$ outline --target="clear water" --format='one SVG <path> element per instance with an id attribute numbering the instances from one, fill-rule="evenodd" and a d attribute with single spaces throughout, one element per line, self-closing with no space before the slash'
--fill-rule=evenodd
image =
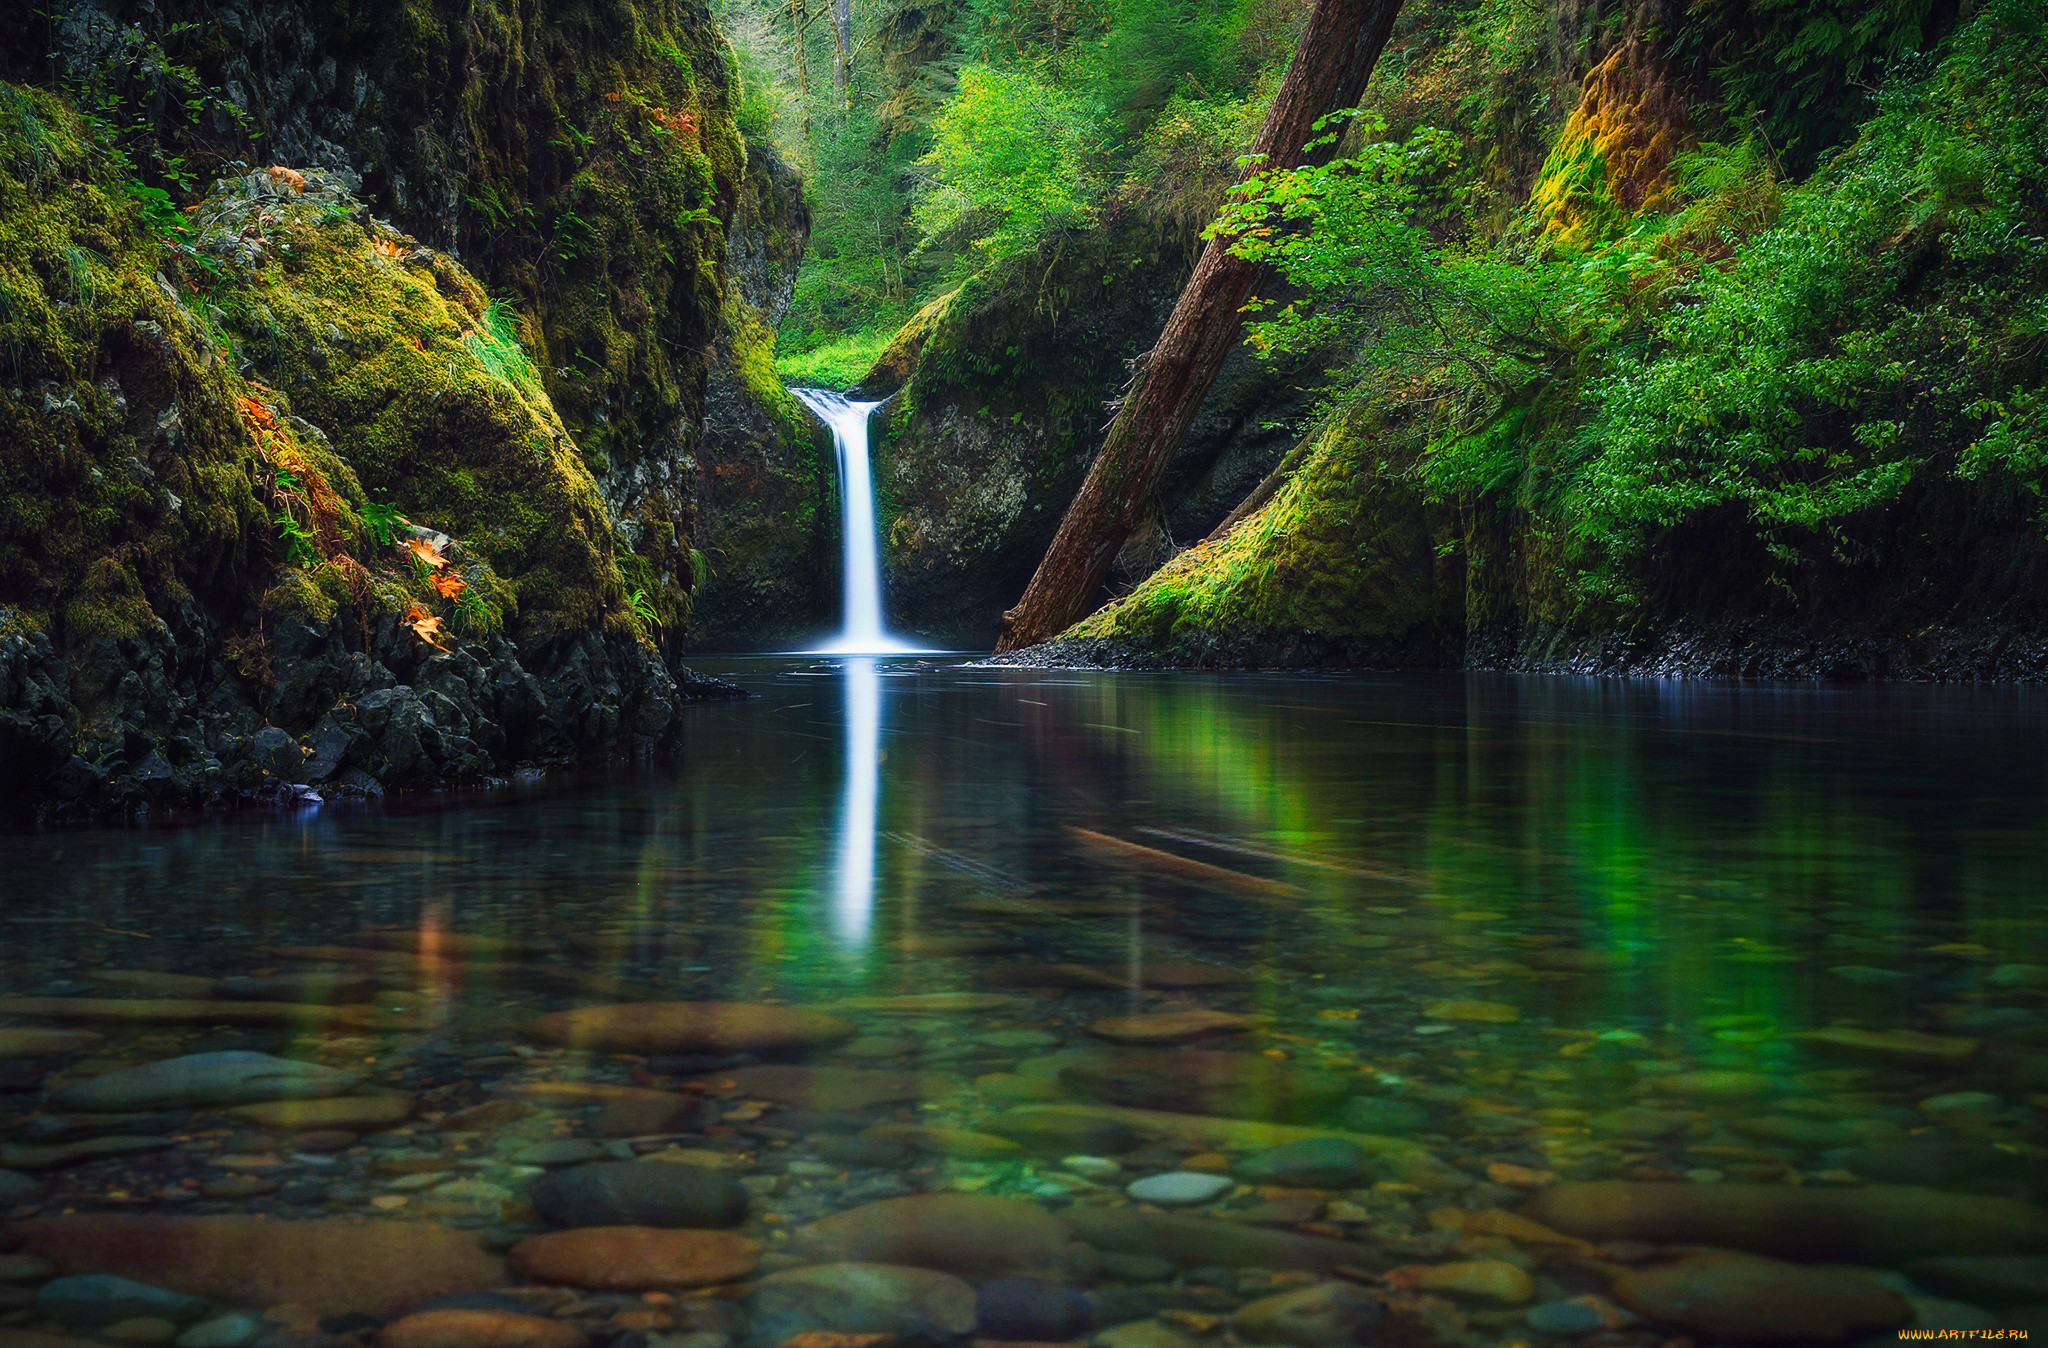
<path id="1" fill-rule="evenodd" d="M 1458 1225 L 1457 1212 L 1527 1209 L 1551 1184 L 1591 1181 L 1843 1191 L 1906 1182 L 1987 1204 L 2035 1199 L 2048 1093 L 2048 708 L 2034 691 L 1749 687 L 1497 677 L 1150 676 L 998 670 L 927 661 L 757 659 L 719 665 L 756 697 L 692 709 L 682 762 L 568 784 L 170 828 L 0 836 L 8 994 L 152 998 L 167 991 L 123 970 L 213 978 L 314 968 L 369 969 L 396 1028 L 95 1023 L 107 1042 L 82 1053 L 0 1064 L 13 1140 L 51 1111 L 38 1089 L 109 1067 L 224 1046 L 320 1057 L 419 1096 L 419 1113 L 308 1163 L 284 1136 L 200 1113 L 178 1124 L 170 1149 L 52 1169 L 40 1210 L 426 1217 L 507 1244 L 546 1226 L 519 1201 L 541 1175 L 519 1149 L 585 1137 L 619 1155 L 686 1147 L 733 1154 L 773 1269 L 803 1262 L 785 1234 L 828 1212 L 898 1194 L 964 1189 L 1067 1212 L 1123 1203 L 1126 1183 L 1182 1167 L 1240 1167 L 1269 1142 L 1185 1119 L 1272 1119 L 1269 1089 L 1102 1087 L 1061 1071 L 1105 1052 L 1104 1019 L 1200 1009 L 1242 1014 L 1242 1028 L 1193 1045 L 1341 1078 L 1349 1096 L 1289 1114 L 1311 1129 L 1401 1130 L 1430 1164 L 1381 1157 L 1339 1182 L 1241 1185 L 1188 1213 L 1354 1244 L 1350 1277 L 1416 1315 L 1441 1302 L 1478 1339 L 1530 1339 L 1527 1305 L 1616 1294 L 1608 1278 L 1664 1240 L 1591 1233 L 1615 1245 L 1595 1261 Z M 921 1072 L 915 1097 L 847 1111 L 720 1092 L 721 1062 L 562 1052 L 521 1035 L 539 1013 L 643 997 L 827 1005 L 860 1035 L 802 1058 L 810 1066 Z M 665 1137 L 593 1137 L 589 1106 L 555 1106 L 459 1135 L 441 1121 L 525 1081 L 585 1081 L 670 1089 L 703 1071 L 727 1119 Z M 1101 1317 L 1222 1314 L 1303 1281 L 1299 1268 L 1150 1266 L 1127 1251 L 1078 1276 Z M 1179 1116 L 1099 1164 L 901 1128 L 936 1125 L 986 1140 L 1036 1097 Z M 1897 1280 L 1918 1255 L 2033 1252 L 2035 1237 L 1988 1213 L 1977 1248 L 1858 1255 L 1917 1297 L 1934 1292 L 2012 1324 L 2014 1296 Z M 1418 1286 L 1416 1269 L 1475 1261 L 1521 1267 L 1533 1281 L 1507 1302 Z M 480 1206 L 377 1168 L 392 1153 L 510 1195 Z M 1934 1035 L 1934 1052 L 1855 1049 L 1799 1037 L 1827 1026 Z M 269 1190 L 224 1196 L 217 1181 L 248 1155 L 278 1160 Z M 861 1001 L 945 992 L 992 996 L 971 1009 Z M 748 1327 L 657 1308 L 676 1327 L 745 1338 Z M 1687 1325 L 1594 1330 L 1659 1343 Z M 1170 1082 L 1181 1047 L 1143 1049 Z M 14 1026 L 72 1023 L 46 1006 Z"/>

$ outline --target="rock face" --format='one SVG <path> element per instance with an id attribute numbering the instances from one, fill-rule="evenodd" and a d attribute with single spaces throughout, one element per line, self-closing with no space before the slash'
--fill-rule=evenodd
<path id="1" fill-rule="evenodd" d="M 1914 1312 L 1903 1296 L 1871 1278 L 1853 1271 L 1810 1267 L 1716 1250 L 1685 1257 L 1670 1263 L 1626 1271 L 1617 1278 L 1611 1291 L 1618 1302 L 1654 1322 L 1682 1329 L 1713 1342 L 1757 1343 L 1834 1342 L 1899 1326 L 1912 1318 Z"/>
<path id="2" fill-rule="evenodd" d="M 562 1226 L 583 1227 L 725 1228 L 744 1220 L 748 1204 L 746 1190 L 729 1176 L 688 1164 L 657 1161 L 599 1162 L 553 1173 L 536 1185 L 532 1203 L 543 1217 Z"/>
<path id="3" fill-rule="evenodd" d="M 2048 1249 L 2048 1212 L 2008 1199 L 1957 1194 L 1906 1185 L 1869 1185 L 1856 1188 L 1826 1189 L 1765 1184 L 1601 1181 L 1558 1184 L 1538 1192 L 1522 1209 L 1524 1214 L 1557 1230 L 1593 1241 L 1623 1239 L 1668 1244 L 1702 1244 L 1806 1260 L 1839 1260 L 1889 1264 L 1917 1256 L 1996 1254 Z"/>
<path id="4" fill-rule="evenodd" d="M 827 1047 L 853 1037 L 857 1027 L 836 1017 L 787 1007 L 742 1003 L 702 1002 L 663 1002 L 587 1008 L 544 1015 L 526 1023 L 523 1033 L 541 1042 L 586 1050 L 648 1054 L 789 1054 Z"/>
<path id="5" fill-rule="evenodd" d="M 755 1343 L 773 1346 L 803 1332 L 899 1335 L 907 1338 L 946 1341 L 968 1333 L 975 1326 L 976 1294 L 972 1286 L 958 1278 L 921 1268 L 874 1263 L 833 1263 L 772 1274 L 759 1281 L 752 1307 Z"/>
<path id="6" fill-rule="evenodd" d="M 361 1077 L 314 1063 L 284 1059 L 256 1052 L 230 1051 L 191 1055 L 109 1073 L 61 1090 L 52 1099 L 58 1108 L 74 1111 L 110 1113 L 242 1104 L 341 1094 L 360 1082 Z"/>
<path id="7" fill-rule="evenodd" d="M 630 1291 L 699 1287 L 737 1281 L 754 1272 L 761 1253 L 759 1242 L 723 1231 L 669 1230 L 645 1227 L 593 1227 L 532 1237 L 516 1245 L 508 1255 L 513 1270 L 530 1279 L 599 1290 Z"/>
<path id="8" fill-rule="evenodd" d="M 432 1298 L 487 1289 L 503 1281 L 503 1266 L 473 1234 L 429 1224 L 349 1220 L 277 1221 L 239 1216 L 78 1215 L 31 1219 L 11 1226 L 22 1251 L 44 1257 L 68 1273 L 109 1273 L 196 1297 L 257 1309 L 288 1302 L 307 1306 L 325 1315 L 356 1311 L 397 1316 Z"/>
<path id="9" fill-rule="evenodd" d="M 1062 1221 L 1029 1202 L 990 1196 L 942 1193 L 886 1199 L 836 1213 L 810 1224 L 797 1234 L 798 1246 L 816 1258 L 912 1266 L 976 1278 L 1009 1274 L 1055 1275 L 1086 1270 L 1092 1261 Z"/>
<path id="10" fill-rule="evenodd" d="M 745 177 L 727 240 L 724 306 L 712 349 L 696 482 L 694 539 L 708 564 L 693 598 L 690 638 L 692 648 L 741 649 L 781 648 L 829 629 L 838 607 L 837 474 L 828 430 L 784 388 L 774 371 L 773 332 L 787 309 L 810 226 L 798 176 L 762 145 L 749 144 Z"/>

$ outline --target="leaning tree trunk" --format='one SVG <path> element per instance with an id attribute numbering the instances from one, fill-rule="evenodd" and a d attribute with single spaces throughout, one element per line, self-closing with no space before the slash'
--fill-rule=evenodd
<path id="1" fill-rule="evenodd" d="M 1242 328 L 1242 311 L 1259 268 L 1229 253 L 1227 240 L 1211 239 L 1125 400 L 1059 529 L 1019 603 L 1005 613 L 997 651 L 1014 650 L 1048 638 L 1079 619 L 1100 589 L 1121 546 L 1149 505 L 1163 475 Z M 1253 149 L 1263 165 L 1288 168 L 1309 159 L 1303 152 L 1318 117 L 1355 104 L 1391 31 L 1402 0 L 1317 0 L 1306 30 Z"/>

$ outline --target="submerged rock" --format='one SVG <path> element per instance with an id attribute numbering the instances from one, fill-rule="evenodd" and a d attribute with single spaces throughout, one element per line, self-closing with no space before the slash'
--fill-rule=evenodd
<path id="1" fill-rule="evenodd" d="M 826 1066 L 766 1064 L 736 1068 L 699 1079 L 719 1089 L 732 1082 L 732 1089 L 745 1098 L 758 1098 L 815 1113 L 860 1112 L 880 1105 L 913 1102 L 945 1093 L 954 1083 L 934 1074 Z"/>
<path id="2" fill-rule="evenodd" d="M 95 1214 L 30 1219 L 11 1226 L 24 1252 L 42 1256 L 69 1273 L 105 1272 L 227 1304 L 260 1308 L 285 1303 L 302 1304 L 321 1314 L 363 1313 L 395 1316 L 436 1297 L 491 1288 L 503 1281 L 503 1263 L 485 1251 L 477 1235 L 430 1224 L 348 1219 L 285 1221 L 243 1216 L 178 1216 Z"/>
<path id="3" fill-rule="evenodd" d="M 744 1220 L 748 1207 L 747 1191 L 732 1177 L 689 1164 L 663 1161 L 639 1160 L 588 1164 L 550 1174 L 535 1187 L 532 1202 L 545 1219 L 569 1227 L 725 1228 Z"/>
<path id="4" fill-rule="evenodd" d="M 238 1104 L 340 1094 L 358 1084 L 361 1076 L 316 1064 L 252 1052 L 228 1051 L 190 1055 L 112 1072 L 63 1089 L 52 1098 L 58 1108 L 72 1111 L 111 1113 Z"/>
<path id="5" fill-rule="evenodd" d="M 828 1047 L 854 1037 L 858 1029 L 846 1021 L 817 1012 L 772 1005 L 722 1002 L 657 1002 L 585 1008 L 540 1016 L 524 1025 L 524 1034 L 541 1042 L 586 1050 L 647 1054 L 786 1054 Z"/>
<path id="6" fill-rule="evenodd" d="M 281 1131 L 310 1131 L 326 1129 L 376 1130 L 398 1124 L 411 1117 L 416 1104 L 412 1096 L 397 1092 L 380 1092 L 375 1094 L 335 1096 L 321 1099 L 295 1099 L 238 1106 L 225 1113 L 269 1129 Z"/>
<path id="7" fill-rule="evenodd" d="M 585 1228 L 534 1236 L 513 1247 L 508 1257 L 513 1270 L 532 1280 L 601 1290 L 630 1291 L 701 1287 L 737 1281 L 751 1274 L 759 1262 L 762 1247 L 757 1241 L 724 1231 L 670 1230 L 633 1226 Z"/>
<path id="8" fill-rule="evenodd" d="M 1623 1239 L 1669 1244 L 1700 1244 L 1808 1260 L 1834 1259 L 1886 1264 L 1913 1257 L 1946 1254 L 2000 1254 L 2048 1248 L 2048 1212 L 2011 1199 L 1965 1195 L 1912 1186 L 1884 1185 L 1829 1189 L 1768 1184 L 1598 1181 L 1561 1183 L 1538 1192 L 1521 1209 L 1525 1215 L 1565 1233 L 1596 1241 Z"/>
<path id="9" fill-rule="evenodd" d="M 1058 1069 L 1059 1081 L 1080 1096 L 1111 1104 L 1291 1123 L 1333 1119 L 1355 1087 L 1355 1079 L 1249 1053 L 1208 1050 L 1145 1051 L 1141 1050 L 1100 1050 L 1077 1054 Z"/>
<path id="10" fill-rule="evenodd" d="M 1134 1208 L 1071 1207 L 1062 1212 L 1061 1219 L 1079 1237 L 1104 1252 L 1161 1257 L 1181 1267 L 1223 1266 L 1305 1270 L 1325 1272 L 1340 1265 L 1357 1264 L 1367 1252 L 1364 1247 L 1344 1241 L 1275 1230 L 1216 1218 L 1152 1212 Z"/>
<path id="11" fill-rule="evenodd" d="M 397 1319 L 380 1330 L 375 1339 L 376 1348 L 585 1348 L 589 1340 L 582 1330 L 563 1321 L 536 1315 L 496 1310 L 447 1309 L 427 1311 Z"/>
<path id="12" fill-rule="evenodd" d="M 1916 1261 L 1908 1266 L 1907 1272 L 1917 1284 L 1944 1295 L 1996 1308 L 2029 1305 L 2048 1305 L 2048 1256 L 1979 1256 L 1975 1257 L 1937 1257 Z"/>
<path id="13" fill-rule="evenodd" d="M 1245 1033 L 1256 1024 L 1248 1015 L 1202 1009 L 1104 1018 L 1086 1026 L 1089 1033 L 1115 1042 L 1137 1045 L 1166 1044 Z"/>
<path id="14" fill-rule="evenodd" d="M 1233 1181 L 1228 1176 L 1190 1171 L 1172 1171 L 1145 1177 L 1127 1184 L 1125 1191 L 1132 1199 L 1165 1207 L 1195 1206 L 1211 1201 L 1233 1188 Z"/>
<path id="15" fill-rule="evenodd" d="M 1361 1147 L 1347 1139 L 1332 1137 L 1305 1139 L 1256 1155 L 1236 1167 L 1237 1176 L 1246 1183 L 1311 1188 L 1342 1188 L 1359 1182 L 1367 1172 L 1367 1156 Z"/>
<path id="16" fill-rule="evenodd" d="M 46 1057 L 85 1051 L 103 1042 L 105 1037 L 93 1031 L 13 1027 L 0 1027 L 0 1061 L 22 1058 Z"/>
<path id="17" fill-rule="evenodd" d="M 1255 1300 L 1238 1309 L 1230 1324 L 1240 1340 L 1252 1343 L 1286 1344 L 1296 1348 L 1329 1348 L 1366 1341 L 1384 1315 L 1384 1308 L 1376 1298 L 1354 1283 L 1324 1282 Z"/>
<path id="18" fill-rule="evenodd" d="M 1665 1264 L 1625 1271 L 1613 1283 L 1612 1294 L 1618 1302 L 1647 1319 L 1719 1342 L 1752 1343 L 1835 1342 L 1906 1323 L 1914 1314 L 1905 1297 L 1858 1271 L 1814 1267 L 1723 1251 L 1702 1251 Z"/>
<path id="19" fill-rule="evenodd" d="M 976 1308 L 976 1332 L 979 1337 L 1001 1341 L 1047 1343 L 1068 1341 L 1087 1331 L 1094 1322 L 1088 1298 L 1072 1285 L 1035 1278 L 1007 1276 L 988 1280 L 979 1289 Z"/>
<path id="20" fill-rule="evenodd" d="M 921 1267 L 972 1278 L 1014 1274 L 1054 1276 L 1088 1270 L 1093 1260 L 1063 1222 L 1032 1203 L 987 1195 L 936 1193 L 886 1199 L 838 1212 L 810 1224 L 797 1233 L 795 1245 L 814 1258 Z"/>
<path id="21" fill-rule="evenodd" d="M 970 1333 L 976 1323 L 976 1292 L 962 1279 L 924 1268 L 861 1262 L 840 1262 L 774 1273 L 759 1280 L 753 1301 L 754 1343 L 780 1345 L 796 1334 L 813 1331 L 843 1334 L 882 1334 L 943 1341 Z"/>
<path id="22" fill-rule="evenodd" d="M 114 1275 L 99 1273 L 58 1277 L 44 1283 L 37 1292 L 35 1306 L 41 1314 L 75 1328 L 101 1329 L 127 1319 L 149 1317 L 180 1324 L 197 1318 L 209 1308 L 205 1299 Z"/>

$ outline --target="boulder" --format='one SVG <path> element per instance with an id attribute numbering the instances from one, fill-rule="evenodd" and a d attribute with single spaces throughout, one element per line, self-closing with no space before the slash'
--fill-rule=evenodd
<path id="1" fill-rule="evenodd" d="M 508 1258 L 514 1271 L 531 1280 L 600 1290 L 629 1291 L 703 1287 L 738 1281 L 752 1273 L 759 1262 L 762 1246 L 754 1240 L 725 1231 L 677 1230 L 629 1226 L 584 1228 L 530 1237 L 512 1248 Z"/>
<path id="2" fill-rule="evenodd" d="M 285 1221 L 248 1216 L 185 1216 L 82 1214 L 25 1220 L 8 1228 L 24 1252 L 44 1257 L 68 1273 L 103 1272 L 231 1305 L 261 1308 L 288 1302 L 305 1305 L 322 1314 L 398 1315 L 436 1297 L 490 1288 L 504 1280 L 503 1263 L 486 1252 L 476 1234 L 430 1224 L 348 1219 Z"/>
<path id="3" fill-rule="evenodd" d="M 763 1004 L 715 1002 L 650 1002 L 586 1008 L 543 1015 L 528 1022 L 522 1029 L 528 1037 L 545 1043 L 586 1050 L 641 1054 L 727 1054 L 790 1055 L 827 1047 L 854 1037 L 857 1027 L 841 1019 L 815 1011 Z"/>
<path id="4" fill-rule="evenodd" d="M 1342 1137 L 1304 1139 L 1262 1153 L 1243 1162 L 1235 1169 L 1239 1179 L 1250 1184 L 1329 1189 L 1348 1187 L 1364 1180 L 1367 1170 L 1367 1156 L 1357 1144 Z"/>
<path id="5" fill-rule="evenodd" d="M 559 1225 L 571 1227 L 645 1226 L 663 1228 L 722 1228 L 737 1225 L 747 1215 L 747 1191 L 730 1177 L 708 1169 L 684 1163 L 638 1160 L 587 1164 L 550 1174 L 534 1188 L 532 1203 L 541 1216 Z"/>
<path id="6" fill-rule="evenodd" d="M 913 1266 L 974 1278 L 1011 1274 L 1050 1275 L 1085 1272 L 1093 1265 L 1088 1252 L 1061 1221 L 1030 1202 L 976 1194 L 936 1193 L 885 1199 L 834 1213 L 797 1232 L 796 1247 L 818 1259 Z"/>
<path id="7" fill-rule="evenodd" d="M 980 1286 L 976 1307 L 976 1334 L 982 1338 L 1010 1342 L 1059 1342 L 1074 1339 L 1092 1327 L 1093 1314 L 1086 1296 L 1072 1285 L 1035 1278 L 1008 1276 L 991 1279 Z"/>
<path id="8" fill-rule="evenodd" d="M 2001 1254 L 2048 1249 L 2048 1212 L 2009 1198 L 1981 1197 L 1906 1185 L 1871 1185 L 1849 1188 L 1796 1187 L 1771 1184 L 1597 1181 L 1560 1183 L 1539 1191 L 1520 1209 L 1525 1215 L 1557 1230 L 1592 1241 L 1633 1240 L 1664 1244 L 1700 1244 L 1808 1260 L 1837 1260 L 1892 1265 L 1909 1258 L 1957 1254 Z"/>
<path id="9" fill-rule="evenodd" d="M 1154 1013 L 1100 1019 L 1086 1026 L 1088 1033 L 1113 1042 L 1135 1045 L 1164 1045 L 1250 1032 L 1256 1023 L 1251 1017 L 1234 1013 L 1203 1009 Z"/>
<path id="10" fill-rule="evenodd" d="M 316 1064 L 249 1051 L 225 1051 L 190 1055 L 111 1072 L 66 1087 L 53 1096 L 53 1104 L 64 1111 L 114 1113 L 227 1105 L 338 1095 L 358 1084 L 361 1076 Z"/>
<path id="11" fill-rule="evenodd" d="M 1669 1263 L 1628 1270 L 1616 1278 L 1611 1291 L 1615 1300 L 1643 1317 L 1715 1342 L 1749 1343 L 1836 1342 L 1905 1324 L 1914 1311 L 1903 1296 L 1862 1272 L 1802 1265 L 1726 1251 L 1697 1251 Z"/>
<path id="12" fill-rule="evenodd" d="M 944 1341 L 968 1334 L 975 1326 L 976 1294 L 972 1286 L 958 1278 L 923 1268 L 874 1263 L 847 1262 L 822 1264 L 768 1275 L 758 1281 L 752 1307 L 754 1342 L 777 1346 L 798 1333 L 880 1334 Z"/>
<path id="13" fill-rule="evenodd" d="M 376 1131 L 402 1122 L 411 1116 L 416 1105 L 412 1096 L 397 1092 L 380 1092 L 373 1094 L 335 1096 L 326 1098 L 286 1100 L 239 1106 L 225 1111 L 229 1115 L 271 1130 L 295 1132 L 329 1129 Z"/>

